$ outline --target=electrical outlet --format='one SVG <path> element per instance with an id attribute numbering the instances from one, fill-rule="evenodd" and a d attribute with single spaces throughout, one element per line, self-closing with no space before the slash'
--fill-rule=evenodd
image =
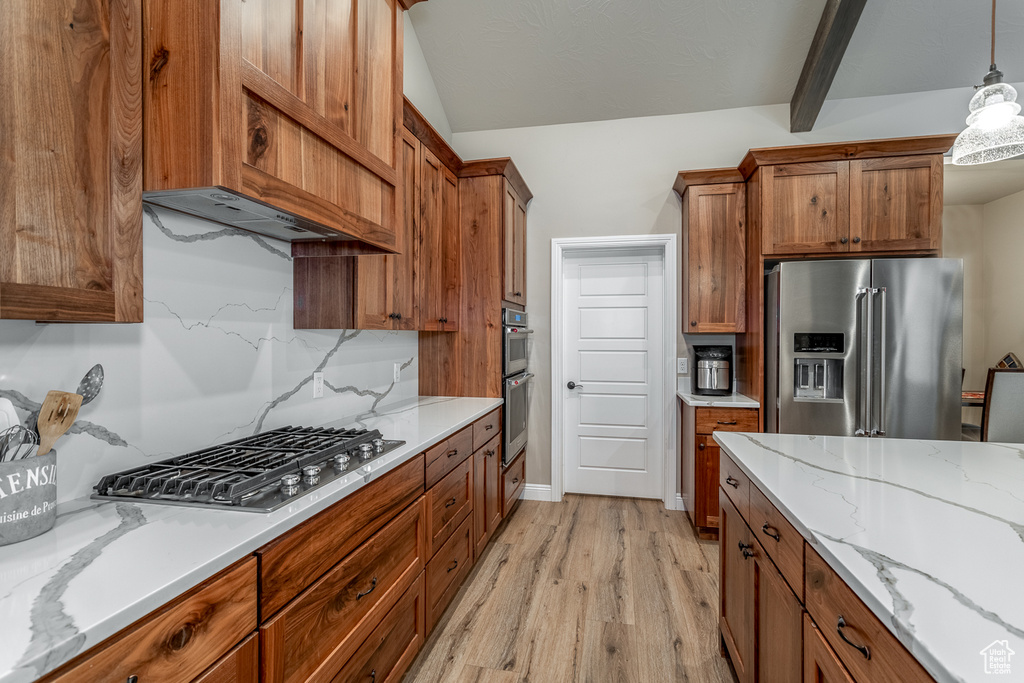
<path id="1" fill-rule="evenodd" d="M 688 374 L 688 358 L 677 358 L 677 374 Z"/>
<path id="2" fill-rule="evenodd" d="M 401 363 L 394 363 L 393 378 L 394 383 L 400 383 Z"/>
<path id="3" fill-rule="evenodd" d="M 313 399 L 322 398 L 324 394 L 324 374 L 321 372 L 315 372 L 313 375 Z"/>

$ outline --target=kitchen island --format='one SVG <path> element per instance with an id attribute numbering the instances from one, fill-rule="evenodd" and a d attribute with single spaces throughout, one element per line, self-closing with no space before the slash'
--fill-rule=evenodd
<path id="1" fill-rule="evenodd" d="M 1005 666 L 1005 680 L 1024 679 L 1024 589 L 1020 578 L 1024 560 L 1024 445 L 718 432 L 714 437 L 722 446 L 723 494 L 739 500 L 733 482 L 749 478 L 749 533 L 760 542 L 744 552 L 739 565 L 763 548 L 786 575 L 775 527 L 789 525 L 805 540 L 803 585 L 785 576 L 796 597 L 806 597 L 807 611 L 855 679 L 861 682 L 854 667 L 875 666 L 884 653 L 861 653 L 864 633 L 832 623 L 815 617 L 816 590 L 827 600 L 845 584 L 933 679 L 943 682 L 989 680 L 989 671 Z M 762 495 L 785 519 L 764 527 L 754 511 L 754 498 Z M 723 568 L 734 540 L 723 534 Z M 730 461 L 741 470 L 726 484 Z M 839 579 L 831 584 L 815 580 L 833 572 Z M 807 667 L 808 629 L 804 627 L 804 663 Z M 819 557 L 828 567 L 814 566 Z M 743 514 L 741 502 L 734 506 Z"/>
<path id="2" fill-rule="evenodd" d="M 422 398 L 326 425 L 339 427 L 354 426 L 377 430 L 406 444 L 364 466 L 269 514 L 80 499 L 59 505 L 56 528 L 31 540 L 0 548 L 0 621 L 4 637 L 0 645 L 0 683 L 26 683 L 39 678 L 246 557 L 269 542 L 415 458 L 429 446 L 449 437 L 501 405 L 501 398 Z"/>

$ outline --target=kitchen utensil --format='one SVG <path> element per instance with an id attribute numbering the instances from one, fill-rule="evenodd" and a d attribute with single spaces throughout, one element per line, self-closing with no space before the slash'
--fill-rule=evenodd
<path id="1" fill-rule="evenodd" d="M 0 431 L 8 429 L 10 427 L 21 424 L 13 404 L 9 399 L 4 398 L 0 398 Z"/>
<path id="2" fill-rule="evenodd" d="M 42 405 L 37 421 L 37 430 L 40 437 L 38 455 L 44 455 L 49 452 L 53 445 L 70 427 L 76 418 L 83 401 L 83 395 L 51 390 L 47 395 Z"/>
<path id="3" fill-rule="evenodd" d="M 79 394 L 83 396 L 82 405 L 86 405 L 96 398 L 100 392 L 104 379 L 104 371 L 102 365 L 96 364 L 90 369 L 82 379 L 76 391 Z"/>
<path id="4" fill-rule="evenodd" d="M 25 457 L 36 444 L 35 434 L 29 429 L 19 424 L 0 432 L 0 463 L 13 461 L 19 457 Z M 23 449 L 24 445 L 30 448 Z"/>

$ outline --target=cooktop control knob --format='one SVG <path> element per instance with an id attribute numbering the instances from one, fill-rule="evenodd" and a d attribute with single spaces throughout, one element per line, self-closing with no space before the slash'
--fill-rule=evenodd
<path id="1" fill-rule="evenodd" d="M 380 452 L 383 451 L 385 443 L 383 439 L 378 438 L 373 440 L 372 443 L 373 447 L 376 452 Z"/>
<path id="2" fill-rule="evenodd" d="M 360 444 L 359 447 L 360 454 L 363 460 L 369 459 L 371 456 L 373 451 L 373 447 L 369 444 Z"/>
<path id="3" fill-rule="evenodd" d="M 281 481 L 281 485 L 287 487 L 294 486 L 298 485 L 300 479 L 298 474 L 290 473 L 282 476 Z"/>
<path id="4" fill-rule="evenodd" d="M 312 463 L 311 465 L 307 465 L 302 468 L 302 473 L 305 478 L 311 478 L 315 477 L 319 475 L 321 471 L 321 467 Z"/>
<path id="5" fill-rule="evenodd" d="M 334 463 L 336 467 L 342 470 L 348 469 L 347 468 L 350 460 L 350 456 L 346 453 L 340 453 L 334 456 Z"/>

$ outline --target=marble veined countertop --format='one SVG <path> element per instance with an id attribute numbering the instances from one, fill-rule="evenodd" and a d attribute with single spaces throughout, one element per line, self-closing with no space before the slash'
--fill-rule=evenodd
<path id="1" fill-rule="evenodd" d="M 759 402 L 742 394 L 735 393 L 723 396 L 703 395 L 697 395 L 688 390 L 677 389 L 677 396 L 689 406 L 698 407 L 748 408 L 759 408 Z"/>
<path id="2" fill-rule="evenodd" d="M 1008 641 L 1012 673 L 999 680 L 1024 680 L 1024 445 L 1008 444 L 716 432 L 715 438 L 751 479 L 914 656 L 940 682 L 989 680 L 982 651 L 996 641 Z"/>
<path id="3" fill-rule="evenodd" d="M 361 468 L 316 490 L 285 507 L 268 514 L 147 504 L 104 502 L 83 498 L 59 505 L 55 529 L 33 539 L 0 549 L 0 683 L 22 683 L 33 681 L 247 555 L 269 541 L 415 456 L 427 446 L 450 435 L 501 405 L 501 398 L 420 398 L 362 416 L 339 421 L 328 426 L 360 426 L 381 431 L 386 438 L 406 441 L 405 445 L 372 462 L 368 475 Z"/>

